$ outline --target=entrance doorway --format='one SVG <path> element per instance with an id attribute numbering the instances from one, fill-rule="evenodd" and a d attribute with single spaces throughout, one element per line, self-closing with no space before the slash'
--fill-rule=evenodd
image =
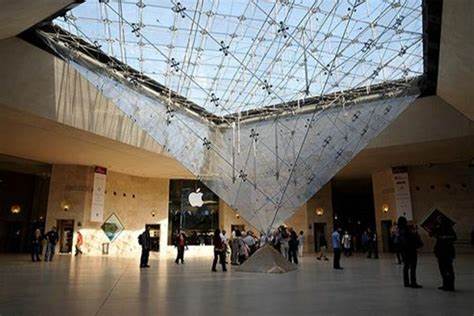
<path id="1" fill-rule="evenodd" d="M 314 232 L 314 251 L 319 253 L 321 246 L 320 244 L 321 236 L 324 236 L 326 239 L 326 223 L 315 223 L 313 224 Z"/>
<path id="2" fill-rule="evenodd" d="M 21 161 L 10 159 L 13 163 L 8 163 L 4 161 L 5 157 L 0 154 L 0 253 L 24 253 L 30 251 L 32 234 L 38 228 L 44 233 L 44 221 L 46 213 L 49 188 L 49 178 L 45 176 L 2 170 L 2 168 L 8 168 L 14 165 L 18 165 L 18 169 L 24 169 Z"/>
<path id="3" fill-rule="evenodd" d="M 369 178 L 366 179 L 336 180 L 332 182 L 332 198 L 334 213 L 334 224 L 341 228 L 343 231 L 347 230 L 352 237 L 352 245 L 353 251 L 357 251 L 362 250 L 361 239 L 362 233 L 369 228 L 375 231 L 375 209 L 373 199 L 372 180 Z"/>
<path id="4" fill-rule="evenodd" d="M 242 232 L 243 231 L 245 230 L 245 225 L 241 224 L 240 225 L 234 224 L 232 224 L 231 227 L 231 232 L 234 231 L 238 230 Z"/>
<path id="5" fill-rule="evenodd" d="M 59 252 L 62 253 L 70 253 L 72 252 L 73 244 L 74 222 L 74 220 L 70 219 L 66 219 L 68 220 L 57 220 L 57 226 L 59 238 Z"/>
<path id="6" fill-rule="evenodd" d="M 145 227 L 150 229 L 150 234 L 151 246 L 150 251 L 159 252 L 160 250 L 160 232 L 161 232 L 160 228 L 160 224 L 146 224 Z"/>
<path id="7" fill-rule="evenodd" d="M 382 220 L 381 223 L 382 232 L 381 233 L 383 245 L 383 252 L 391 252 L 393 251 L 393 247 L 391 237 L 392 221 L 390 220 Z"/>

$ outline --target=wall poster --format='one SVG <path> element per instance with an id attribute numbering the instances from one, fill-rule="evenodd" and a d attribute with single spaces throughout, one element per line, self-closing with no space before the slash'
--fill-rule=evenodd
<path id="1" fill-rule="evenodd" d="M 407 218 L 407 220 L 413 220 L 413 216 L 411 198 L 408 171 L 406 167 L 393 167 L 392 171 L 394 186 L 394 191 L 396 206 L 397 218 L 403 216 Z"/>
<path id="2" fill-rule="evenodd" d="M 94 172 L 93 189 L 92 198 L 91 213 L 90 222 L 103 222 L 103 218 L 105 197 L 106 177 L 107 169 L 103 167 L 96 166 Z"/>

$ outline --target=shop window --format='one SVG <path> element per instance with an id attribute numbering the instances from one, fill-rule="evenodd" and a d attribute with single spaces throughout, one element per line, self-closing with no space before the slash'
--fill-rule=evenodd
<path id="1" fill-rule="evenodd" d="M 201 182 L 196 180 L 170 180 L 169 213 L 169 222 L 168 243 L 173 244 L 178 232 L 181 231 L 185 233 L 187 237 L 187 241 L 189 245 L 211 245 L 213 233 L 219 226 L 219 198 Z"/>

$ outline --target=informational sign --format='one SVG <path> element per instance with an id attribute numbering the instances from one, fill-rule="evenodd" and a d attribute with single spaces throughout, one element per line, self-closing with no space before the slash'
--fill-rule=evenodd
<path id="1" fill-rule="evenodd" d="M 105 197 L 106 177 L 107 169 L 103 167 L 95 167 L 93 186 L 92 202 L 91 209 L 91 215 L 90 222 L 103 222 L 104 205 L 105 201 Z"/>
<path id="2" fill-rule="evenodd" d="M 396 206 L 397 217 L 403 216 L 407 218 L 407 220 L 413 220 L 412 204 L 411 199 L 409 180 L 407 169 L 406 167 L 393 167 L 392 171 L 394 186 L 394 190 Z"/>

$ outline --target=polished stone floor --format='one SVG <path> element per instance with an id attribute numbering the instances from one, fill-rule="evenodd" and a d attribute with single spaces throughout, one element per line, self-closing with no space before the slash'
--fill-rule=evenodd
<path id="1" fill-rule="evenodd" d="M 172 260 L 152 260 L 150 269 L 140 270 L 136 260 L 92 257 L 72 258 L 68 256 L 60 256 L 52 263 L 34 263 L 27 261 L 27 257 L 2 255 L 0 259 L 0 315 L 226 315 L 382 315 L 474 315 L 474 255 L 459 256 L 456 262 L 457 282 L 457 293 L 442 292 L 436 289 L 440 282 L 436 264 L 432 256 L 421 256 L 419 264 L 419 282 L 425 287 L 419 290 L 401 287 L 401 266 L 396 265 L 391 257 L 373 260 L 360 257 L 342 258 L 343 271 L 333 271 L 330 262 L 319 262 L 313 257 L 305 257 L 298 271 L 280 275 L 241 273 L 232 271 L 211 273 L 209 260 L 199 259 L 188 260 L 185 265 L 175 265 Z"/>

